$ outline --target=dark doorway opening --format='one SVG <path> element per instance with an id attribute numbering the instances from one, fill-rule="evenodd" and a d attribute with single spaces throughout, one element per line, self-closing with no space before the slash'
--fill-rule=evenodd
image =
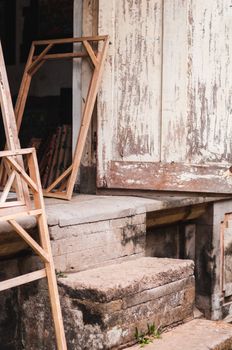
<path id="1" fill-rule="evenodd" d="M 0 19 L 5 19 L 1 21 L 0 29 L 0 33 L 7 69 L 13 102 L 15 104 L 19 90 L 20 84 L 32 41 L 37 40 L 73 37 L 73 0 L 20 0 L 14 1 L 4 0 L 0 0 Z M 69 132 L 72 132 L 72 61 L 46 62 L 33 78 L 28 96 L 23 118 L 23 122 L 19 134 L 22 147 L 29 147 L 33 146 L 37 148 L 39 163 L 44 156 L 45 152 L 49 152 L 49 143 L 56 133 L 68 128 Z M 1 120 L 0 125 L 0 149 L 4 148 L 5 140 L 3 126 Z M 70 143 L 69 152 L 72 153 L 71 147 L 72 137 L 70 137 Z M 41 177 L 43 177 L 43 171 L 46 171 L 46 166 L 45 169 L 41 169 Z M 49 185 L 44 183 L 44 186 Z"/>

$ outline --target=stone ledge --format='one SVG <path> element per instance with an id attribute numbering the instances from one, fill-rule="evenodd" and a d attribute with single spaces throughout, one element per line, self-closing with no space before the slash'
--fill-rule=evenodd
<path id="1" fill-rule="evenodd" d="M 161 339 L 154 340 L 152 344 L 146 346 L 146 350 L 169 350 L 171 349 L 178 350 L 232 350 L 232 326 L 223 322 L 217 322 L 200 319 L 198 319 L 189 322 L 183 325 L 181 325 L 172 330 L 168 332 L 163 334 Z M 138 345 L 126 349 L 129 350 L 138 350 L 142 348 Z"/>
<path id="2" fill-rule="evenodd" d="M 66 278 L 59 279 L 59 282 L 64 286 L 70 288 L 70 289 L 77 299 L 86 299 L 86 294 L 88 294 L 88 298 L 96 302 L 107 302 L 145 291 L 192 276 L 194 271 L 194 263 L 190 260 L 184 260 L 164 258 L 159 258 L 143 257 L 138 259 L 117 264 L 107 266 L 81 272 L 68 274 Z"/>
<path id="3" fill-rule="evenodd" d="M 62 303 L 70 306 L 66 310 L 65 323 L 68 330 L 69 320 L 73 319 L 77 312 L 81 312 L 84 324 L 84 335 L 86 327 L 90 325 L 98 330 L 98 335 L 95 340 L 100 346 L 90 349 L 119 349 L 135 342 L 134 336 L 136 327 L 141 331 L 145 331 L 148 323 L 163 327 L 172 326 L 192 318 L 195 295 L 195 280 L 193 274 L 194 265 L 192 261 L 172 259 L 150 258 L 146 257 L 135 260 L 72 274 L 68 274 L 66 278 L 59 278 L 59 284 L 63 294 Z M 69 349 L 79 349 L 80 344 L 76 339 L 77 335 L 73 334 L 69 344 L 75 344 Z"/>

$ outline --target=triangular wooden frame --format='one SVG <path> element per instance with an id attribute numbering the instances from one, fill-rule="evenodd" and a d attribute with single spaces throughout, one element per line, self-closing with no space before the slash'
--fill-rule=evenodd
<path id="1" fill-rule="evenodd" d="M 7 145 L 9 150 L 0 152 L 0 156 L 7 168 L 7 180 L 4 188 L 0 196 L 0 222 L 7 222 L 12 228 L 33 250 L 42 260 L 44 264 L 44 269 L 26 274 L 0 282 L 0 291 L 25 284 L 43 278 L 47 278 L 48 284 L 48 289 L 51 303 L 51 307 L 54 323 L 58 350 L 67 350 L 57 284 L 46 217 L 43 197 L 35 149 L 20 149 L 20 145 L 10 92 L 4 61 L 1 44 L 0 45 L 0 100 Z M 36 217 L 39 231 L 40 244 L 35 241 L 17 221 L 18 219 L 27 216 L 32 216 Z M 14 184 L 15 198 L 9 198 L 10 189 Z M 27 159 L 28 174 L 25 170 L 23 156 Z"/>

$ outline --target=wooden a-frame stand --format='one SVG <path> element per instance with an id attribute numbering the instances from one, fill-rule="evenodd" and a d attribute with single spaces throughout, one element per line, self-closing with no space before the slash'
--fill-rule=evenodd
<path id="1" fill-rule="evenodd" d="M 43 278 L 47 278 L 49 295 L 51 303 L 51 308 L 54 322 L 57 345 L 57 350 L 67 350 L 65 337 L 57 284 L 46 217 L 40 178 L 36 154 L 34 148 L 26 149 L 21 149 L 18 134 L 8 82 L 6 72 L 1 44 L 0 45 L 0 100 L 4 126 L 7 146 L 8 150 L 0 152 L 0 158 L 6 171 L 6 183 L 3 190 L 0 194 L 0 222 L 7 222 L 12 228 L 32 249 L 41 259 L 44 264 L 44 269 L 32 272 L 4 281 L 0 282 L 0 291 L 25 284 Z M 40 243 L 37 243 L 31 236 L 16 220 L 32 215 L 36 218 L 39 232 Z M 10 192 L 13 186 L 14 193 Z M 28 168 L 28 172 L 24 171 Z M 24 168 L 25 161 L 27 162 Z"/>
<path id="2" fill-rule="evenodd" d="M 15 108 L 15 113 L 18 132 L 20 129 L 27 98 L 32 78 L 35 74 L 43 65 L 46 61 L 55 60 L 80 58 L 78 59 L 88 58 L 93 69 L 92 78 L 90 82 L 85 104 L 82 115 L 81 124 L 72 163 L 51 185 L 43 191 L 44 196 L 70 200 L 71 199 L 79 168 L 84 148 L 93 111 L 97 96 L 109 44 L 109 36 L 101 36 L 63 39 L 36 41 L 32 42 L 32 44 L 22 80 Z M 79 45 L 79 50 L 74 50 L 73 52 L 53 53 L 52 50 L 60 49 L 65 45 L 72 45 Z M 40 53 L 36 55 L 36 50 L 40 49 Z M 0 180 L 3 176 L 3 172 L 0 176 Z"/>

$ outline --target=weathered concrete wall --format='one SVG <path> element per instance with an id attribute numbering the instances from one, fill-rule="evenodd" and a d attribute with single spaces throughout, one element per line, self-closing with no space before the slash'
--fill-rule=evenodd
<path id="1" fill-rule="evenodd" d="M 95 267 L 106 264 L 112 263 L 117 260 L 118 262 L 129 259 L 145 255 L 146 228 L 145 221 L 146 214 L 140 214 L 133 216 L 111 220 L 61 227 L 57 225 L 50 227 L 50 232 L 52 248 L 54 258 L 55 266 L 58 271 L 79 271 Z"/>

